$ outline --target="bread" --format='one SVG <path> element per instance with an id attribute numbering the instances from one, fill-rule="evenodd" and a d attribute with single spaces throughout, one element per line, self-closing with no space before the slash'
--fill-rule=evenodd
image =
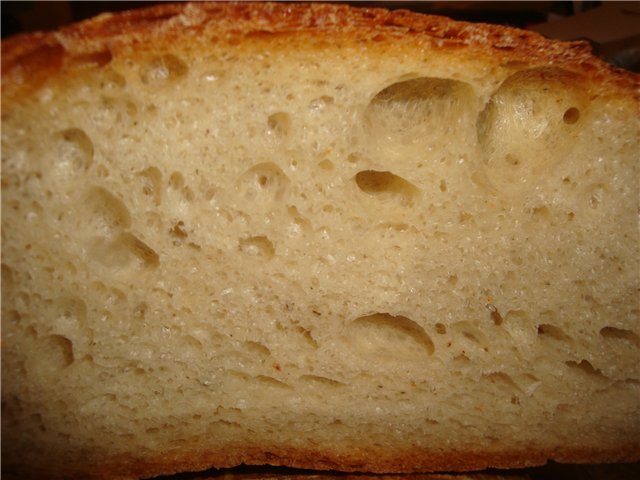
<path id="1" fill-rule="evenodd" d="M 240 467 L 231 469 L 219 470 L 210 473 L 205 472 L 188 477 L 189 480 L 310 480 L 434 480 L 536 480 L 523 470 L 509 471 L 453 473 L 376 474 L 335 472 L 331 471 L 319 471 L 299 470 L 274 467 Z M 614 480 L 627 480 L 625 477 Z"/>
<path id="2" fill-rule="evenodd" d="M 529 466 L 547 462 L 611 462 L 640 460 L 639 247 L 639 82 L 636 74 L 615 70 L 592 56 L 585 44 L 555 42 L 524 31 L 396 11 L 313 4 L 206 4 L 168 5 L 96 18 L 55 32 L 20 35 L 2 42 L 2 466 L 6 474 L 42 478 L 134 478 L 245 463 L 370 472 L 458 471 Z"/>

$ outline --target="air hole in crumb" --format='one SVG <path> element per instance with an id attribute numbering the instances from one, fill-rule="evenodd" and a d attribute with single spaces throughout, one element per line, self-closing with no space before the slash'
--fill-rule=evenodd
<path id="1" fill-rule="evenodd" d="M 316 375 L 302 375 L 299 379 L 304 382 L 308 383 L 310 385 L 317 385 L 321 387 L 326 387 L 324 386 L 333 387 L 342 387 L 346 385 L 344 383 L 327 377 Z"/>
<path id="2" fill-rule="evenodd" d="M 77 128 L 72 128 L 61 131 L 57 134 L 59 138 L 58 147 L 56 154 L 56 166 L 64 171 L 65 175 L 86 170 L 91 165 L 94 154 L 94 146 L 92 141 L 85 131 Z"/>
<path id="3" fill-rule="evenodd" d="M 267 120 L 268 134 L 281 138 L 287 137 L 290 132 L 291 128 L 291 120 L 290 115 L 284 112 L 277 112 L 270 115 Z"/>
<path id="4" fill-rule="evenodd" d="M 169 179 L 169 185 L 172 189 L 179 190 L 183 188 L 184 186 L 184 179 L 183 175 L 179 172 L 175 172 L 173 173 L 172 173 Z"/>
<path id="5" fill-rule="evenodd" d="M 113 241 L 103 244 L 95 244 L 91 251 L 93 257 L 105 266 L 116 268 L 121 268 L 128 265 L 136 259 L 140 267 L 156 268 L 159 264 L 159 256 L 154 250 L 141 240 L 131 233 L 125 232 L 119 234 Z"/>
<path id="6" fill-rule="evenodd" d="M 299 326 L 295 329 L 303 336 L 305 342 L 310 346 L 315 349 L 317 349 L 318 345 L 317 341 L 313 338 L 311 331 L 301 326 Z"/>
<path id="7" fill-rule="evenodd" d="M 252 354 L 256 354 L 263 359 L 271 355 L 270 349 L 263 344 L 258 342 L 250 341 L 245 341 L 243 345 L 244 345 L 245 349 Z"/>
<path id="8" fill-rule="evenodd" d="M 133 310 L 133 317 L 136 319 L 140 320 L 144 320 L 148 309 L 148 305 L 146 302 L 143 302 L 136 304 Z"/>
<path id="9" fill-rule="evenodd" d="M 441 192 L 446 192 L 447 190 L 447 185 L 445 180 L 443 179 L 441 180 L 440 181 L 439 188 Z"/>
<path id="10" fill-rule="evenodd" d="M 124 247 L 128 249 L 131 253 L 141 261 L 144 266 L 149 267 L 157 267 L 159 263 L 159 255 L 154 250 L 141 240 L 135 236 L 129 233 L 121 234 L 120 241 Z"/>
<path id="11" fill-rule="evenodd" d="M 8 313 L 7 318 L 9 322 L 13 325 L 17 325 L 20 323 L 21 317 L 20 313 L 16 310 L 10 310 Z"/>
<path id="12" fill-rule="evenodd" d="M 505 157 L 505 162 L 509 165 L 514 166 L 512 167 L 517 167 L 521 165 L 521 161 L 519 158 L 512 154 L 506 154 Z"/>
<path id="13" fill-rule="evenodd" d="M 539 218 L 548 218 L 550 214 L 549 209 L 545 206 L 538 206 L 540 207 L 535 207 L 532 209 L 532 213 L 534 217 Z"/>
<path id="14" fill-rule="evenodd" d="M 593 367 L 593 365 L 587 360 L 582 359 L 579 363 L 575 361 L 566 361 L 565 364 L 570 368 L 574 370 L 582 372 L 592 377 L 604 377 L 603 373 L 599 370 Z"/>
<path id="15" fill-rule="evenodd" d="M 407 148 L 414 149 L 418 142 L 427 142 L 442 135 L 456 136 L 471 127 L 473 119 L 471 113 L 475 98 L 472 87 L 467 83 L 451 79 L 431 77 L 420 77 L 394 83 L 379 91 L 371 100 L 364 113 L 364 124 L 373 142 L 390 147 L 397 151 Z"/>
<path id="16" fill-rule="evenodd" d="M 311 229 L 311 225 L 309 221 L 303 216 L 299 212 L 296 207 L 290 206 L 287 210 L 291 219 L 286 229 L 288 236 L 292 237 L 296 237 L 303 234 Z"/>
<path id="17" fill-rule="evenodd" d="M 447 330 L 445 325 L 441 323 L 436 323 L 435 325 L 435 329 L 438 334 L 446 334 Z"/>
<path id="18" fill-rule="evenodd" d="M 459 354 L 453 358 L 454 365 L 457 367 L 461 367 L 470 364 L 471 361 L 468 356 L 464 353 Z"/>
<path id="19" fill-rule="evenodd" d="M 560 341 L 570 343 L 573 341 L 571 337 L 565 333 L 562 329 L 554 325 L 550 324 L 540 324 L 537 329 L 538 335 L 548 337 Z"/>
<path id="20" fill-rule="evenodd" d="M 383 199 L 388 197 L 392 197 L 401 199 L 402 203 L 410 203 L 418 190 L 415 186 L 406 180 L 388 171 L 365 170 L 357 173 L 355 177 L 355 181 L 359 189 L 365 193 Z"/>
<path id="21" fill-rule="evenodd" d="M 176 80 L 185 76 L 188 72 L 188 67 L 184 61 L 180 60 L 177 56 L 171 54 L 167 54 L 155 58 L 145 67 L 141 73 L 141 78 L 143 83 L 151 85 L 156 84 L 161 84 Z"/>
<path id="22" fill-rule="evenodd" d="M 292 388 L 288 384 L 277 379 L 273 377 L 265 375 L 259 375 L 254 378 L 265 386 L 269 387 L 282 388 Z"/>
<path id="23" fill-rule="evenodd" d="M 467 212 L 461 211 L 458 216 L 458 219 L 459 223 L 463 224 L 473 219 L 473 215 Z"/>
<path id="24" fill-rule="evenodd" d="M 563 115 L 563 120 L 565 124 L 574 124 L 579 120 L 580 114 L 579 110 L 575 107 L 571 107 L 565 111 Z"/>
<path id="25" fill-rule="evenodd" d="M 187 232 L 184 229 L 184 223 L 183 221 L 179 221 L 169 230 L 170 234 L 180 239 L 184 239 L 188 236 Z"/>
<path id="26" fill-rule="evenodd" d="M 284 193 L 289 183 L 289 179 L 285 173 L 275 164 L 271 162 L 263 162 L 252 167 L 239 178 L 238 183 L 239 193 L 249 200 L 265 202 L 271 199 L 277 199 Z"/>
<path id="27" fill-rule="evenodd" d="M 241 240 L 240 239 L 239 246 L 240 251 L 249 255 L 263 258 L 266 260 L 273 258 L 275 251 L 273 244 L 266 236 L 252 236 Z"/>
<path id="28" fill-rule="evenodd" d="M 84 326 L 86 321 L 87 313 L 87 308 L 85 303 L 81 298 L 73 296 L 65 296 L 57 299 L 55 303 L 55 312 L 53 316 L 52 322 L 57 332 L 65 335 L 69 334 L 71 336 Z"/>
<path id="29" fill-rule="evenodd" d="M 158 168 L 152 166 L 141 171 L 137 174 L 143 178 L 142 191 L 145 196 L 150 196 L 156 205 L 159 205 L 161 201 L 162 189 L 161 187 L 162 183 L 162 174 Z"/>
<path id="30" fill-rule="evenodd" d="M 494 305 L 490 304 L 487 307 L 490 313 L 490 317 L 494 324 L 498 326 L 502 324 L 504 320 L 499 311 Z"/>
<path id="31" fill-rule="evenodd" d="M 548 174 L 553 167 L 568 157 L 568 153 L 574 142 L 564 140 L 563 136 L 567 135 L 566 125 L 577 121 L 580 114 L 577 107 L 588 106 L 588 92 L 583 87 L 583 76 L 554 67 L 542 67 L 516 72 L 508 77 L 492 95 L 477 119 L 477 135 L 483 160 L 488 167 L 487 174 L 497 188 L 512 194 L 519 194 L 522 188 L 524 175 L 535 177 Z M 534 189 L 536 182 L 529 182 Z"/>
<path id="32" fill-rule="evenodd" d="M 324 159 L 317 165 L 323 170 L 329 171 L 334 169 L 334 165 L 330 160 L 326 159 Z"/>
<path id="33" fill-rule="evenodd" d="M 494 373 L 482 375 L 482 379 L 490 383 L 513 392 L 518 393 L 523 392 L 519 387 L 508 374 L 501 372 Z"/>
<path id="34" fill-rule="evenodd" d="M 463 339 L 470 341 L 474 345 L 479 347 L 484 348 L 487 344 L 485 337 L 480 330 L 472 322 L 468 321 L 462 321 L 454 323 L 451 327 L 451 330 L 461 335 Z"/>
<path id="35" fill-rule="evenodd" d="M 333 104 L 334 100 L 331 96 L 324 95 L 311 101 L 309 105 L 309 110 L 312 112 L 320 112 L 324 110 L 327 106 Z"/>
<path id="36" fill-rule="evenodd" d="M 82 221 L 90 226 L 99 234 L 103 236 L 110 236 L 116 231 L 130 226 L 131 222 L 130 212 L 123 202 L 111 192 L 101 187 L 93 187 L 89 192 L 86 198 L 85 205 L 88 215 L 84 216 Z"/>
<path id="37" fill-rule="evenodd" d="M 432 340 L 423 328 L 413 320 L 403 316 L 396 316 L 386 313 L 377 313 L 355 319 L 350 326 L 351 333 L 350 338 L 354 343 L 357 351 L 366 354 L 377 355 L 382 354 L 392 358 L 413 357 L 417 354 L 433 355 L 435 349 Z"/>
<path id="38" fill-rule="evenodd" d="M 43 351 L 43 356 L 48 359 L 49 365 L 54 368 L 64 368 L 69 366 L 74 362 L 73 345 L 69 339 L 61 335 L 50 335 L 44 339 Z"/>
<path id="39" fill-rule="evenodd" d="M 182 190 L 182 196 L 185 201 L 190 203 L 194 201 L 195 197 L 193 190 L 189 187 L 185 186 Z"/>
<path id="40" fill-rule="evenodd" d="M 203 346 L 201 341 L 191 335 L 184 335 L 183 340 L 189 351 L 196 352 L 202 350 Z"/>
<path id="41" fill-rule="evenodd" d="M 348 155 L 347 160 L 350 163 L 354 164 L 361 160 L 361 156 L 357 154 L 353 153 L 352 153 Z"/>
<path id="42" fill-rule="evenodd" d="M 622 329 L 610 326 L 606 326 L 600 330 L 600 334 L 605 338 L 610 339 L 616 339 L 630 342 L 636 346 L 640 346 L 640 337 L 634 332 L 630 330 L 626 329 Z"/>

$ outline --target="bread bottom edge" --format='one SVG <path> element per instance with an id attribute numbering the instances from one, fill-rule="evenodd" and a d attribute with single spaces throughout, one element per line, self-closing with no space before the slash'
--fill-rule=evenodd
<path id="1" fill-rule="evenodd" d="M 417 449 L 400 453 L 359 451 L 331 453 L 289 448 L 265 449 L 230 449 L 220 452 L 170 452 L 160 453 L 155 457 L 141 458 L 132 454 L 122 455 L 92 464 L 67 464 L 58 466 L 31 464 L 27 467 L 3 457 L 3 474 L 8 478 L 59 478 L 113 479 L 128 480 L 187 472 L 200 472 L 213 469 L 222 469 L 243 466 L 260 466 L 287 467 L 297 469 L 355 473 L 390 474 L 425 473 L 450 473 L 482 471 L 488 469 L 517 469 L 540 466 L 550 461 L 575 464 L 628 463 L 640 461 L 640 446 L 631 445 L 613 449 L 580 448 L 537 450 L 533 449 L 504 452 L 436 452 Z"/>

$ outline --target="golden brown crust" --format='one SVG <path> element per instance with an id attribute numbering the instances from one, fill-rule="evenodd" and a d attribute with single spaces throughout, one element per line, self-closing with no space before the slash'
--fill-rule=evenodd
<path id="1" fill-rule="evenodd" d="M 242 37 L 263 38 L 275 35 L 292 35 L 337 39 L 356 44 L 361 43 L 379 45 L 394 43 L 407 43 L 413 48 L 457 52 L 463 50 L 466 58 L 474 58 L 491 65 L 556 66 L 587 75 L 601 83 L 634 90 L 637 98 L 640 87 L 640 76 L 611 67 L 591 54 L 588 44 L 581 42 L 563 42 L 548 40 L 536 33 L 506 27 L 453 21 L 443 17 L 423 15 L 401 10 L 391 11 L 375 8 L 353 8 L 339 4 L 225 3 L 163 4 L 151 8 L 115 14 L 107 14 L 48 33 L 32 33 L 19 35 L 2 42 L 2 65 L 3 97 L 10 97 L 38 86 L 57 71 L 106 65 L 114 57 L 135 50 L 157 50 L 167 47 L 196 49 L 198 45 L 222 41 L 237 45 Z"/>
<path id="2" fill-rule="evenodd" d="M 475 472 L 489 469 L 517 469 L 540 466 L 552 461 L 563 463 L 586 464 L 635 462 L 640 461 L 640 446 L 629 446 L 609 451 L 596 449 L 534 450 L 503 452 L 435 452 L 416 449 L 402 454 L 386 451 L 351 450 L 337 453 L 322 453 L 291 448 L 239 448 L 216 452 L 186 452 L 172 453 L 162 452 L 155 458 L 142 459 L 133 455 L 120 456 L 112 459 L 102 465 L 95 465 L 88 473 L 86 465 L 69 465 L 62 477 L 52 476 L 46 465 L 35 466 L 31 476 L 22 470 L 20 478 L 41 478 L 46 473 L 51 478 L 65 478 L 69 476 L 96 479 L 133 479 L 184 472 L 196 472 L 214 468 L 224 468 L 242 465 L 267 465 L 327 471 L 385 474 L 394 473 Z"/>
<path id="3" fill-rule="evenodd" d="M 143 475 L 204 470 L 212 466 L 221 467 L 229 467 L 243 464 L 285 466 L 306 469 L 377 473 L 452 472 L 478 471 L 493 468 L 501 469 L 530 467 L 543 465 L 550 460 L 567 463 L 598 463 L 602 460 L 609 462 L 628 462 L 640 460 L 638 449 L 630 448 L 626 450 L 619 450 L 608 452 L 584 449 L 561 452 L 545 451 L 527 451 L 492 453 L 480 452 L 450 453 L 415 451 L 404 454 L 376 452 L 346 452 L 334 455 L 324 455 L 314 451 L 283 450 L 273 449 L 269 451 L 260 450 L 235 452 L 237 454 L 208 454 L 177 457 L 168 462 L 166 457 L 159 457 L 157 462 L 135 463 L 141 470 L 135 474 Z"/>
<path id="4" fill-rule="evenodd" d="M 446 471 L 455 472 L 478 471 L 490 468 L 522 468 L 543 465 L 550 460 L 568 463 L 597 463 L 604 458 L 611 462 L 636 461 L 640 459 L 637 449 L 631 449 L 627 451 L 608 452 L 605 456 L 602 451 L 588 450 L 577 450 L 558 454 L 552 451 L 488 453 L 438 453 L 418 451 L 402 455 L 392 454 L 372 455 L 367 452 L 360 452 L 360 457 L 354 452 L 347 452 L 334 456 L 320 455 L 316 452 L 308 452 L 291 450 L 273 451 L 242 451 L 235 455 L 214 455 L 190 456 L 172 459 L 169 464 L 164 457 L 159 457 L 157 462 L 138 463 L 137 467 L 142 469 L 135 474 L 144 475 L 161 473 L 205 470 L 213 465 L 227 467 L 243 464 L 285 466 L 296 468 L 350 472 L 387 473 L 442 472 Z"/>

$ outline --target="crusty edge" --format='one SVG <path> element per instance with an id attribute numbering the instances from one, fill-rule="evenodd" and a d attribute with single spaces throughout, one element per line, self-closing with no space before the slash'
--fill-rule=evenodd
<path id="1" fill-rule="evenodd" d="M 62 472 L 53 472 L 47 465 L 33 466 L 30 472 L 19 471 L 21 479 L 40 478 L 45 474 L 50 478 L 84 478 L 96 480 L 127 480 L 179 473 L 204 471 L 211 468 L 219 469 L 244 465 L 266 465 L 325 471 L 382 474 L 394 474 L 448 472 L 477 472 L 489 469 L 517 469 L 544 465 L 550 460 L 562 463 L 589 464 L 598 463 L 620 463 L 640 461 L 640 445 L 629 445 L 624 448 L 605 450 L 596 449 L 526 450 L 499 453 L 495 452 L 435 452 L 418 449 L 400 454 L 385 452 L 372 452 L 365 450 L 334 453 L 321 453 L 285 447 L 264 449 L 254 448 L 231 448 L 221 452 L 164 452 L 155 458 L 141 459 L 132 455 L 125 455 L 110 459 L 107 463 L 98 465 L 70 465 Z"/>
<path id="2" fill-rule="evenodd" d="M 47 33 L 40 32 L 21 34 L 2 41 L 2 71 L 3 99 L 28 93 L 59 71 L 105 65 L 121 51 L 135 49 L 157 49 L 179 45 L 178 38 L 188 36 L 191 43 L 227 42 L 238 44 L 243 37 L 302 34 L 321 36 L 330 33 L 332 39 L 340 38 L 353 44 L 367 42 L 379 45 L 399 41 L 410 42 L 418 48 L 426 47 L 455 52 L 463 48 L 489 64 L 510 64 L 557 66 L 585 75 L 601 83 L 632 91 L 636 99 L 640 99 L 640 75 L 614 68 L 592 55 L 589 45 L 584 42 L 563 42 L 547 39 L 536 33 L 507 27 L 454 21 L 443 17 L 418 14 L 402 10 L 390 11 L 378 8 L 354 8 L 339 4 L 237 3 L 199 3 L 161 4 L 149 8 L 113 14 L 106 14 Z"/>

